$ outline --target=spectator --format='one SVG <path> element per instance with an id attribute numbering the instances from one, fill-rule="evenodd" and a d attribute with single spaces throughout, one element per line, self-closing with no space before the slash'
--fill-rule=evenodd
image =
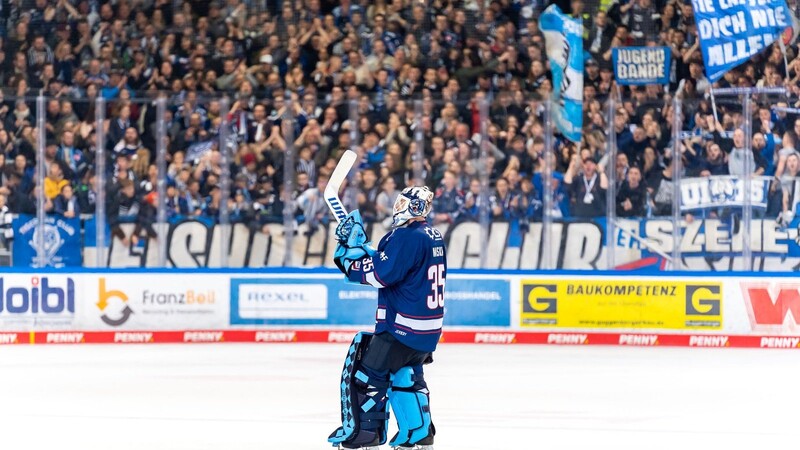
<path id="1" fill-rule="evenodd" d="M 200 193 L 200 183 L 194 179 L 190 179 L 187 184 L 186 190 L 182 195 L 179 204 L 180 214 L 188 216 L 198 216 L 202 214 L 206 204 Z"/>
<path id="2" fill-rule="evenodd" d="M 377 183 L 378 178 L 374 170 L 367 169 L 361 172 L 361 184 L 359 187 L 358 200 L 358 208 L 365 222 L 373 222 L 378 220 L 377 201 L 380 189 Z"/>
<path id="3" fill-rule="evenodd" d="M 8 199 L 6 195 L 0 193 L 0 231 L 0 242 L 6 249 L 10 249 L 9 246 L 10 241 L 13 240 L 13 229 L 11 225 L 13 219 L 13 215 L 8 205 Z"/>
<path id="4" fill-rule="evenodd" d="M 452 223 L 457 219 L 459 211 L 464 202 L 464 194 L 457 187 L 456 173 L 448 170 L 444 174 L 442 181 L 442 186 L 436 190 L 432 210 L 434 215 L 433 220 L 434 224 Z"/>
<path id="5" fill-rule="evenodd" d="M 777 221 L 784 226 L 790 224 L 796 215 L 797 204 L 799 199 L 797 198 L 798 188 L 797 184 L 800 177 L 800 155 L 796 153 L 789 155 L 786 159 L 786 171 L 780 179 L 780 183 L 782 199 L 782 208 L 780 216 Z"/>
<path id="6" fill-rule="evenodd" d="M 93 214 L 96 209 L 98 190 L 98 183 L 96 174 L 92 172 L 87 172 L 82 181 L 75 190 L 75 195 L 77 198 L 79 207 L 79 211 L 89 214 Z"/>
<path id="7" fill-rule="evenodd" d="M 391 226 L 394 212 L 393 207 L 396 200 L 400 193 L 393 177 L 386 177 L 382 179 L 380 192 L 377 197 L 375 205 L 376 213 L 376 221 L 381 222 L 384 227 L 388 229 Z"/>
<path id="8" fill-rule="evenodd" d="M 139 138 L 139 134 L 136 128 L 128 127 L 125 131 L 123 136 L 113 148 L 113 152 L 118 155 L 133 156 L 141 147 L 141 141 Z"/>
<path id="9" fill-rule="evenodd" d="M 81 212 L 80 205 L 77 198 L 74 196 L 73 187 L 69 184 L 65 184 L 62 188 L 61 193 L 54 199 L 54 212 L 67 218 L 74 218 L 79 216 Z"/>
<path id="10" fill-rule="evenodd" d="M 750 173 L 757 175 L 763 174 L 766 167 L 766 164 L 761 157 L 760 153 L 745 149 L 745 132 L 741 129 L 736 129 L 733 134 L 733 148 L 728 156 L 728 170 L 731 175 L 744 176 L 746 167 L 750 167 Z"/>
<path id="11" fill-rule="evenodd" d="M 214 219 L 219 219 L 219 214 L 221 207 L 221 189 L 216 185 L 211 187 L 208 195 L 205 200 L 205 204 L 202 210 L 202 216 Z"/>
<path id="12" fill-rule="evenodd" d="M 321 223 L 327 223 L 329 210 L 324 200 L 323 194 L 328 181 L 326 176 L 320 175 L 317 180 L 317 185 L 304 191 L 297 199 L 297 203 L 302 212 L 305 222 L 309 224 L 311 231 L 315 230 L 317 225 Z"/>
<path id="13" fill-rule="evenodd" d="M 671 214 L 674 193 L 673 184 L 673 165 L 670 158 L 665 158 L 664 163 L 664 167 L 661 172 L 658 182 L 654 180 L 654 185 L 652 198 L 653 202 L 653 215 L 658 216 L 667 216 Z"/>
<path id="14" fill-rule="evenodd" d="M 52 200 L 61 193 L 63 187 L 69 185 L 69 181 L 64 178 L 64 174 L 60 163 L 54 162 L 49 165 L 49 170 L 44 182 L 44 194 L 47 199 Z"/>
<path id="15" fill-rule="evenodd" d="M 519 201 L 518 197 L 510 188 L 508 180 L 504 178 L 501 178 L 497 180 L 495 187 L 495 193 L 489 198 L 492 216 L 495 220 L 499 219 L 503 219 L 507 220 L 512 218 L 512 212 L 518 207 Z"/>
<path id="16" fill-rule="evenodd" d="M 620 217 L 645 217 L 646 211 L 645 211 L 647 196 L 646 186 L 642 181 L 641 169 L 637 166 L 631 166 L 626 173 L 626 178 L 619 189 L 616 195 L 616 214 Z"/>
<path id="17" fill-rule="evenodd" d="M 87 159 L 84 156 L 83 151 L 75 146 L 75 142 L 74 133 L 71 131 L 64 131 L 61 138 L 61 143 L 58 148 L 56 154 L 56 159 L 64 164 L 69 170 L 70 178 L 77 179 L 79 175 L 86 167 L 88 163 Z"/>
<path id="18" fill-rule="evenodd" d="M 599 60 L 603 54 L 610 48 L 612 40 L 614 36 L 616 28 L 609 20 L 605 11 L 598 11 L 595 15 L 593 23 L 589 31 L 588 38 L 584 43 L 584 47 L 592 56 L 595 60 Z"/>
<path id="19" fill-rule="evenodd" d="M 107 210 L 107 222 L 111 230 L 112 236 L 120 240 L 124 246 L 129 246 L 130 240 L 121 227 L 123 220 L 132 217 L 137 217 L 141 209 L 141 205 L 135 194 L 134 183 L 130 180 L 121 180 L 118 192 L 111 198 Z"/>
<path id="20" fill-rule="evenodd" d="M 464 201 L 459 216 L 459 220 L 467 220 L 478 221 L 480 218 L 480 212 L 481 200 L 486 198 L 481 195 L 481 184 L 479 179 L 474 178 L 470 181 L 469 188 L 464 197 Z"/>
<path id="21" fill-rule="evenodd" d="M 52 50 L 47 44 L 43 35 L 37 35 L 34 38 L 31 46 L 27 53 L 27 63 L 28 70 L 34 74 L 34 76 L 38 76 L 46 64 L 53 64 L 54 60 L 54 56 Z"/>
<path id="22" fill-rule="evenodd" d="M 597 163 L 595 158 L 589 151 L 582 151 L 580 157 L 575 155 L 564 177 L 564 183 L 569 186 L 571 211 L 574 216 L 586 218 L 600 216 L 605 214 L 606 197 L 605 192 L 608 187 L 608 181 L 604 172 L 597 172 Z"/>
<path id="23" fill-rule="evenodd" d="M 701 162 L 701 167 L 700 176 L 706 176 L 729 175 L 729 168 L 723 152 L 718 143 L 712 143 L 708 148 L 706 153 L 705 160 Z"/>
<path id="24" fill-rule="evenodd" d="M 521 180 L 518 205 L 517 206 L 518 211 L 517 214 L 520 218 L 523 231 L 527 231 L 528 223 L 532 220 L 541 221 L 542 217 L 542 202 L 538 199 L 539 195 L 536 191 L 533 183 L 530 178 L 525 177 Z"/>

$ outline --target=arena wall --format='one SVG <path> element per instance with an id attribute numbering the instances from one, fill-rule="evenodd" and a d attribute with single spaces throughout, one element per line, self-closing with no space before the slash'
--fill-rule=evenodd
<path id="1" fill-rule="evenodd" d="M 0 276 L 0 344 L 244 342 L 348 342 L 355 331 L 371 329 L 378 292 L 374 288 L 345 283 L 338 272 L 326 269 L 266 269 L 258 271 L 210 270 L 109 270 L 11 271 Z M 651 272 L 624 276 L 617 272 L 542 272 L 453 270 L 447 278 L 444 343 L 589 345 L 594 344 L 657 346 L 799 348 L 800 283 L 783 273 L 716 274 L 712 277 L 686 273 L 676 275 Z"/>

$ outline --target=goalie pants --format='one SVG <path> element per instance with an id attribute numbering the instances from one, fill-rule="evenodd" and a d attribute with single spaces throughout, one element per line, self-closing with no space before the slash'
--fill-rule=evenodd
<path id="1" fill-rule="evenodd" d="M 382 332 L 373 336 L 368 346 L 362 361 L 363 365 L 377 372 L 386 372 L 395 373 L 402 368 L 408 366 L 419 366 L 433 362 L 431 353 L 417 351 L 403 344 L 396 339 L 388 332 Z"/>

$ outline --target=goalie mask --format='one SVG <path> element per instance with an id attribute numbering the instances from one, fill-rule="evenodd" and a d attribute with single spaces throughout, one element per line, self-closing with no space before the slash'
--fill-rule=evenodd
<path id="1" fill-rule="evenodd" d="M 430 213 L 434 194 L 426 186 L 420 187 L 410 187 L 403 190 L 394 203 L 392 228 L 404 226 L 410 219 L 418 217 L 425 217 Z"/>

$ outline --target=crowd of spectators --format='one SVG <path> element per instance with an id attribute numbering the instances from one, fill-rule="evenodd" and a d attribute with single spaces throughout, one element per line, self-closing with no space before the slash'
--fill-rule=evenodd
<path id="1" fill-rule="evenodd" d="M 774 192 L 784 191 L 797 169 L 795 143 L 800 130 L 796 115 L 773 112 L 765 102 L 754 111 L 753 155 L 745 155 L 742 110 L 731 102 L 720 102 L 717 121 L 711 111 L 691 2 L 670 0 L 572 1 L 560 6 L 584 23 L 584 134 L 580 144 L 555 136 L 552 158 L 545 162 L 544 103 L 553 88 L 537 18 L 546 3 L 535 0 L 304 0 L 281 2 L 129 0 L 3 0 L 0 15 L 0 84 L 5 87 L 0 107 L 0 206 L 5 213 L 33 213 L 42 195 L 47 211 L 73 218 L 94 211 L 99 188 L 106 191 L 108 219 L 119 239 L 129 239 L 117 226 L 121 217 L 137 216 L 137 236 L 154 233 L 155 204 L 164 202 L 169 216 L 191 216 L 217 220 L 226 198 L 230 219 L 256 226 L 283 221 L 286 211 L 300 221 L 326 223 L 328 215 L 320 194 L 342 151 L 355 147 L 362 157 L 343 198 L 349 208 L 359 207 L 367 221 L 386 222 L 398 192 L 410 184 L 425 184 L 436 191 L 432 220 L 440 224 L 488 217 L 525 223 L 542 219 L 545 168 L 552 165 L 553 216 L 582 218 L 606 215 L 607 189 L 615 188 L 618 216 L 670 215 L 671 207 L 673 95 L 684 99 L 680 150 L 684 176 L 741 174 L 747 158 L 757 173 L 777 176 Z M 667 45 L 673 54 L 669 85 L 631 88 L 615 84 L 610 49 L 630 45 Z M 720 79 L 718 86 L 786 86 L 794 96 L 798 93 L 795 48 L 790 47 L 787 68 L 777 45 Z M 48 175 L 40 187 L 34 179 L 38 135 L 35 95 L 46 94 L 44 164 Z M 159 177 L 156 161 L 159 99 L 165 100 L 166 198 L 156 196 Z M 225 158 L 221 155 L 219 133 L 229 123 L 231 191 L 222 193 Z M 95 128 L 97 97 L 107 99 L 102 143 Z M 105 187 L 98 183 L 97 146 L 106 149 Z M 617 156 L 611 162 L 608 131 L 613 130 Z M 618 105 L 610 120 L 605 114 L 611 97 Z"/>

